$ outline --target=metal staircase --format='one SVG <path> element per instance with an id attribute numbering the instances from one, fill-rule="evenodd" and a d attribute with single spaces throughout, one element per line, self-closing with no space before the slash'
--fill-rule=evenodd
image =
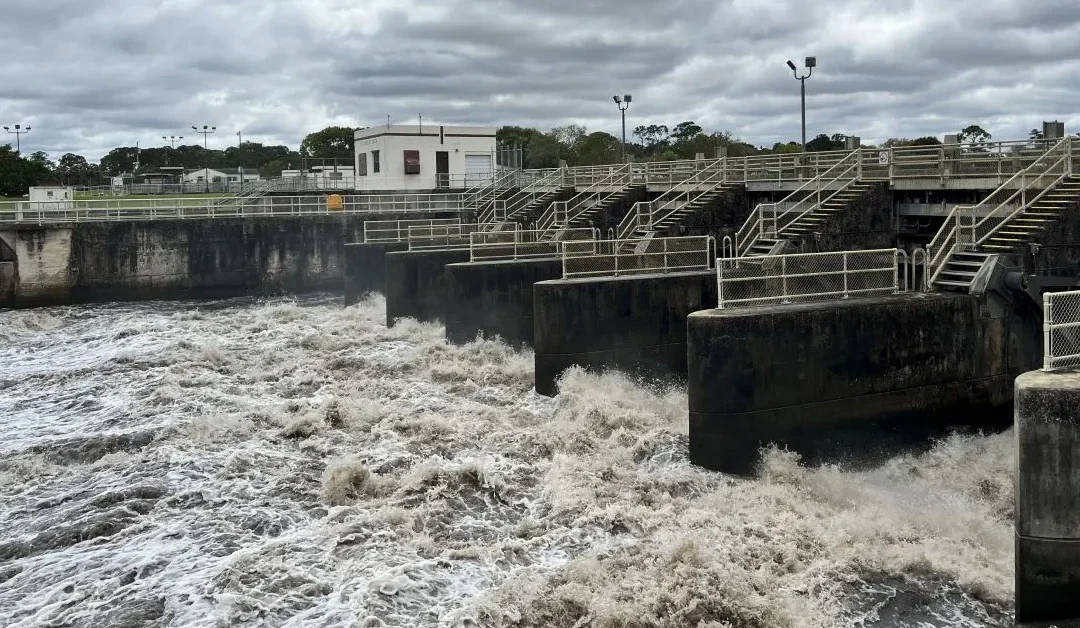
<path id="1" fill-rule="evenodd" d="M 856 150 L 849 153 L 822 173 L 808 180 L 778 203 L 763 203 L 758 205 L 735 235 L 734 248 L 736 257 L 754 257 L 775 254 L 786 246 L 788 240 L 808 236 L 821 230 L 827 222 L 844 213 L 852 202 L 860 198 L 873 188 L 874 182 L 860 181 L 862 152 Z"/>
<path id="2" fill-rule="evenodd" d="M 541 209 L 545 208 L 560 195 L 564 194 L 570 189 L 565 182 L 565 173 L 563 169 L 555 169 L 543 173 L 532 181 L 523 184 L 520 190 L 504 201 L 497 201 L 496 205 L 502 204 L 505 218 L 519 223 L 529 221 Z"/>
<path id="3" fill-rule="evenodd" d="M 592 227 L 592 221 L 597 212 L 640 192 L 643 188 L 643 184 L 634 184 L 633 179 L 632 163 L 614 167 L 609 173 L 598 178 L 568 200 L 551 202 L 538 222 L 538 228 L 544 232 L 542 239 L 551 239 L 555 233 L 562 229 L 588 226 Z"/>
<path id="4" fill-rule="evenodd" d="M 927 249 L 929 257 L 928 268 L 931 287 L 943 290 L 976 292 L 981 289 L 980 276 L 986 276 L 999 255 L 1019 252 L 1027 245 L 1037 242 L 1041 233 L 1058 219 L 1064 210 L 1080 202 L 1080 180 L 1072 176 L 1072 152 L 1076 138 L 1064 138 L 1052 146 L 1026 168 L 1015 174 L 975 206 L 954 208 Z"/>
<path id="5" fill-rule="evenodd" d="M 676 184 L 651 202 L 651 230 L 659 232 L 665 232 L 672 227 L 680 224 L 682 220 L 696 213 L 722 196 L 736 185 L 727 183 L 722 160 L 714 160 L 705 163 L 701 169 Z"/>

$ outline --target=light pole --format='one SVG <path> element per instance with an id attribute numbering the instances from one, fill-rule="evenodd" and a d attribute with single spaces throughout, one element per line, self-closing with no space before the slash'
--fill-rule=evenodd
<path id="1" fill-rule="evenodd" d="M 806 153 L 806 93 L 805 82 L 812 74 L 813 68 L 816 67 L 816 57 L 805 57 L 805 67 L 807 71 L 806 75 L 800 76 L 795 64 L 791 59 L 787 60 L 787 65 L 793 72 L 795 79 L 800 81 L 801 86 L 802 144 L 803 152 Z"/>
<path id="2" fill-rule="evenodd" d="M 631 94 L 624 94 L 621 99 L 618 95 L 613 96 L 613 100 L 617 105 L 621 113 L 622 123 L 622 134 L 621 151 L 622 163 L 626 164 L 626 118 L 625 113 L 629 106 L 632 100 Z"/>
<path id="3" fill-rule="evenodd" d="M 240 182 L 240 192 L 243 193 L 244 175 L 243 165 L 242 148 L 243 141 L 242 138 L 242 131 L 237 131 L 238 143 L 238 159 L 239 165 L 238 169 Z"/>
<path id="4" fill-rule="evenodd" d="M 21 135 L 29 133 L 32 128 L 28 125 L 23 129 L 20 124 L 15 124 L 13 130 L 7 126 L 3 126 L 4 130 L 11 134 L 15 134 L 17 138 L 17 156 L 21 156 Z"/>
<path id="5" fill-rule="evenodd" d="M 210 191 L 209 170 L 208 163 L 209 158 L 207 144 L 207 136 L 215 132 L 216 130 L 216 126 L 211 126 L 203 125 L 201 130 L 196 126 L 193 125 L 191 128 L 198 133 L 202 134 L 204 138 L 204 176 L 206 184 L 206 192 L 209 193 Z"/>
<path id="6" fill-rule="evenodd" d="M 173 136 L 162 136 L 162 139 L 170 143 L 170 148 L 175 150 L 175 143 L 184 139 L 184 136 Z"/>

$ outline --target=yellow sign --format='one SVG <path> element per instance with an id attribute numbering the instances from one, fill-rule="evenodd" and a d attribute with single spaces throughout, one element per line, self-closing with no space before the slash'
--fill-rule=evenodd
<path id="1" fill-rule="evenodd" d="M 332 194 L 327 196 L 327 207 L 328 211 L 342 211 L 344 208 L 344 200 L 342 196 L 338 194 Z"/>

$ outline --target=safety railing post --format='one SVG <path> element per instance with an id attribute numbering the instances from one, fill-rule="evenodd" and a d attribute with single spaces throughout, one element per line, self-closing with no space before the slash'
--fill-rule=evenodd
<path id="1" fill-rule="evenodd" d="M 848 252 L 845 251 L 842 256 L 843 266 L 843 299 L 849 298 L 848 269 Z"/>
<path id="2" fill-rule="evenodd" d="M 782 292 L 782 303 L 789 303 L 788 294 L 787 283 L 787 279 L 786 264 L 787 256 L 782 256 L 781 259 Z"/>
<path id="3" fill-rule="evenodd" d="M 667 273 L 669 269 L 668 254 L 668 240 L 663 238 L 663 259 L 662 266 L 665 273 Z"/>
<path id="4" fill-rule="evenodd" d="M 1052 321 L 1053 317 L 1052 304 L 1052 293 L 1044 293 L 1043 298 L 1044 319 L 1043 326 L 1044 353 L 1043 368 L 1044 371 L 1050 371 L 1052 368 L 1053 348 L 1052 343 Z"/>

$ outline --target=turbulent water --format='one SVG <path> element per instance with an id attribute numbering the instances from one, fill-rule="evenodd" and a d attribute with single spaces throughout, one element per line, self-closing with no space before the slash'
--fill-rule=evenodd
<path id="1" fill-rule="evenodd" d="M 687 460 L 686 391 L 644 388 L 617 374 L 567 373 L 557 399 L 532 393 L 532 355 L 491 340 L 447 347 L 441 326 L 408 322 L 387 330 L 379 296 L 347 309 L 331 296 L 316 298 L 76 307 L 0 313 L 0 626 L 425 626 L 664 627 L 1008 626 L 1012 610 L 1012 434 L 953 437 L 920 454 L 901 454 L 877 469 L 806 468 L 789 452 L 767 451 L 758 478 L 746 481 L 693 468 Z"/>

